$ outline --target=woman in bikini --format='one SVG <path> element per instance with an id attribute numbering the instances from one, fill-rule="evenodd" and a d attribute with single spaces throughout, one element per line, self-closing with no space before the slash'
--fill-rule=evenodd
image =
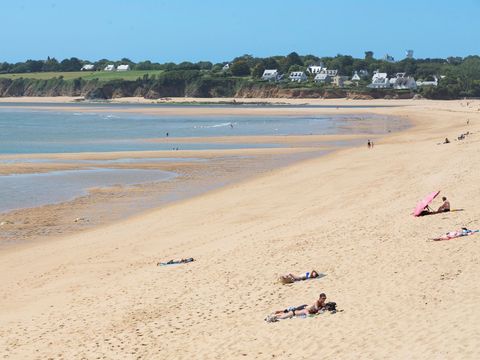
<path id="1" fill-rule="evenodd" d="M 286 275 L 282 275 L 279 279 L 279 280 L 282 284 L 286 284 L 293 283 L 297 281 L 308 280 L 306 279 L 317 278 L 319 275 L 318 271 L 312 270 L 311 272 L 307 272 L 298 276 L 294 275 L 295 274 L 290 273 Z"/>

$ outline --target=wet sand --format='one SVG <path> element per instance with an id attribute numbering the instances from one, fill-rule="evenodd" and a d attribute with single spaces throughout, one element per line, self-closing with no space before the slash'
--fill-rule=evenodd
<path id="1" fill-rule="evenodd" d="M 90 169 L 92 164 L 77 161 L 100 161 L 93 166 L 99 169 L 129 169 L 160 170 L 177 174 L 175 178 L 165 181 L 125 186 L 104 186 L 100 188 L 90 188 L 88 195 L 78 197 L 70 201 L 0 213 L 0 249 L 24 244 L 32 241 L 37 242 L 111 223 L 168 203 L 185 199 L 271 170 L 280 166 L 285 166 L 296 161 L 317 156 L 329 150 L 321 148 L 307 148 L 298 149 L 253 149 L 222 151 L 204 151 L 199 154 L 194 151 L 174 151 L 179 160 L 195 155 L 200 161 L 175 162 L 175 156 L 169 162 L 154 162 L 147 160 L 166 155 L 172 156 L 171 152 L 128 152 L 129 158 L 134 158 L 140 161 L 133 163 L 104 163 L 100 162 L 117 159 L 127 154 L 113 153 L 79 154 L 43 154 L 0 157 L 0 161 L 8 159 L 39 159 L 52 161 L 48 163 L 12 163 L 0 166 L 1 174 L 20 174 L 39 173 L 66 170 Z M 63 160 L 73 161 L 70 163 L 59 163 Z"/>

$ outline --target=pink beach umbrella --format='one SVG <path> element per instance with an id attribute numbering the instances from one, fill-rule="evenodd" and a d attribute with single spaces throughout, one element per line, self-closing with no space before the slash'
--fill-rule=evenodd
<path id="1" fill-rule="evenodd" d="M 434 191 L 428 195 L 422 200 L 419 202 L 414 210 L 413 215 L 415 216 L 419 216 L 422 212 L 433 200 L 440 192 L 441 191 Z"/>

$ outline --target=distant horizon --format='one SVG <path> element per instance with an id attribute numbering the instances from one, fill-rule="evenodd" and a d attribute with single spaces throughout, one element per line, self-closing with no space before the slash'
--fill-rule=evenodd
<path id="1" fill-rule="evenodd" d="M 76 57 L 82 59 L 120 59 L 125 57 L 137 62 L 147 60 L 160 63 L 210 61 L 216 63 L 229 61 L 244 54 L 262 57 L 285 55 L 293 51 L 303 55 L 311 54 L 322 57 L 340 54 L 362 58 L 365 51 L 373 51 L 377 59 L 388 53 L 398 60 L 404 59 L 406 49 L 412 49 L 416 59 L 432 58 L 463 57 L 480 53 L 477 38 L 477 17 L 480 12 L 480 2 L 476 0 L 459 0 L 454 3 L 448 0 L 404 0 L 400 2 L 340 0 L 333 5 L 323 0 L 298 0 L 294 6 L 280 6 L 275 0 L 228 2 L 185 0 L 181 3 L 170 1 L 140 0 L 136 2 L 124 0 L 85 1 L 77 2 L 19 0 L 2 4 L 3 17 L 2 22 L 6 34 L 2 40 L 1 61 L 12 63 L 33 59 L 45 59 L 49 56 L 58 59 Z"/>

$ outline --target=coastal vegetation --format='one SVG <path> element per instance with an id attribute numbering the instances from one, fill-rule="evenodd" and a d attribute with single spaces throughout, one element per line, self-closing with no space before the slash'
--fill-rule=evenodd
<path id="1" fill-rule="evenodd" d="M 358 98 L 411 97 L 417 94 L 430 99 L 453 99 L 467 97 L 480 97 L 480 56 L 450 57 L 446 59 L 418 59 L 408 58 L 395 62 L 375 58 L 373 52 L 366 51 L 364 58 L 357 58 L 347 55 L 338 55 L 334 57 L 318 57 L 314 55 L 301 56 L 294 52 L 284 56 L 276 56 L 261 58 L 245 55 L 236 58 L 229 62 L 214 64 L 210 61 L 173 63 L 155 63 L 150 61 L 134 62 L 126 58 L 116 61 L 105 59 L 93 62 L 72 58 L 59 61 L 53 58 L 42 60 L 29 60 L 17 63 L 0 63 L 0 96 L 83 96 L 94 99 L 107 99 L 126 96 L 141 96 L 153 99 L 163 97 L 183 96 L 202 97 L 348 97 Z M 391 76 L 400 72 L 408 74 L 418 80 L 426 81 L 438 79 L 438 86 L 425 86 L 415 90 L 371 89 L 367 87 L 374 71 L 384 72 Z M 356 72 L 363 74 L 358 82 L 347 82 L 343 87 L 313 82 L 314 75 L 307 71 L 307 67 L 322 64 L 327 68 L 338 70 L 338 75 L 350 77 Z M 285 74 L 283 81 L 270 82 L 260 79 L 265 69 L 277 69 L 281 74 Z M 293 71 L 304 71 L 308 76 L 308 81 L 299 83 L 289 81 L 288 74 Z M 109 64 L 116 65 L 127 65 L 133 70 L 127 71 L 101 71 Z M 79 71 L 85 64 L 92 64 L 97 71 Z"/>

